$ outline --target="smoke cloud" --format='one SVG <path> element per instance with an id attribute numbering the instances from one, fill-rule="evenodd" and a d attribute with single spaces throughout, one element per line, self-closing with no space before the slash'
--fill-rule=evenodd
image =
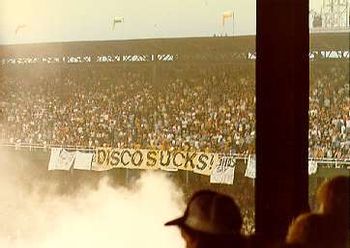
<path id="1" fill-rule="evenodd" d="M 133 183 L 134 187 L 130 188 L 112 186 L 106 178 L 100 180 L 97 187 L 80 186 L 78 192 L 71 194 L 55 194 L 56 185 L 47 180 L 40 180 L 27 171 L 31 163 L 24 163 L 18 158 L 12 159 L 5 153 L 0 151 L 0 163 L 1 167 L 0 180 L 0 247 L 17 248 L 17 247 L 36 248 L 92 248 L 100 247 L 107 248 L 111 247 L 116 248 L 150 247 L 154 248 L 171 247 L 185 247 L 177 228 L 164 228 L 164 223 L 170 219 L 181 215 L 184 208 L 183 195 L 177 186 L 163 172 L 145 172 Z M 24 166 L 28 167 L 23 174 L 23 168 L 17 169 Z"/>

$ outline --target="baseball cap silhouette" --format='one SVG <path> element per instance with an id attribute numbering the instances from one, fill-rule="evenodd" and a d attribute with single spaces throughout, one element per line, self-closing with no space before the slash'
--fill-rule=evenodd
<path id="1" fill-rule="evenodd" d="M 200 190 L 193 195 L 190 200 L 183 216 L 165 223 L 166 226 L 175 225 L 181 227 L 186 227 L 196 231 L 198 231 L 210 234 L 239 234 L 242 224 L 242 219 L 239 208 L 233 199 L 226 195 L 209 190 Z"/>

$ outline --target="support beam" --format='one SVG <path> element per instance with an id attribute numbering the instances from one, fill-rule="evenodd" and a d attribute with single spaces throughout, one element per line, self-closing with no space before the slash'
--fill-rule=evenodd
<path id="1" fill-rule="evenodd" d="M 256 105 L 257 155 L 256 204 L 256 234 L 267 240 L 283 240 L 291 219 L 308 208 L 308 175 L 307 171 L 308 163 L 308 104 L 309 82 L 309 61 L 308 0 L 258 0 L 257 5 L 257 29 L 256 46 L 257 50 L 256 71 L 256 91 L 257 101 Z"/>

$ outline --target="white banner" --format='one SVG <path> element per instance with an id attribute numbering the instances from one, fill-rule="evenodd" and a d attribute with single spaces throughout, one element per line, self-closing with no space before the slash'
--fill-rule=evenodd
<path id="1" fill-rule="evenodd" d="M 51 148 L 50 160 L 49 161 L 48 170 L 55 170 L 56 168 L 56 166 L 58 162 L 59 155 L 62 149 L 63 148 Z"/>
<path id="2" fill-rule="evenodd" d="M 74 163 L 74 169 L 85 170 L 91 170 L 91 166 L 94 153 L 85 153 L 77 151 L 76 156 Z"/>
<path id="3" fill-rule="evenodd" d="M 256 160 L 255 155 L 249 155 L 246 169 L 245 173 L 245 177 L 251 178 L 254 179 L 256 178 Z"/>
<path id="4" fill-rule="evenodd" d="M 170 171 L 185 170 L 204 175 L 210 176 L 213 170 L 220 162 L 219 155 L 213 153 L 191 152 L 155 150 L 137 149 L 123 149 L 99 148 L 93 153 L 69 152 L 60 148 L 52 148 L 49 166 L 49 170 L 69 170 L 74 164 L 74 169 L 86 170 L 103 171 L 109 170 L 114 168 L 143 169 L 151 170 L 160 169 L 166 171 Z M 231 175 L 233 172 L 226 172 Z"/>
<path id="5" fill-rule="evenodd" d="M 220 164 L 215 167 L 212 171 L 212 173 L 210 177 L 210 183 L 229 184 L 233 184 L 235 168 L 235 159 L 232 157 L 222 157 L 220 160 Z"/>
<path id="6" fill-rule="evenodd" d="M 310 160 L 309 159 L 308 166 L 308 173 L 309 175 L 316 174 L 318 167 L 318 165 L 316 161 Z"/>
<path id="7" fill-rule="evenodd" d="M 62 149 L 59 155 L 58 162 L 56 166 L 56 170 L 70 170 L 70 169 L 73 165 L 76 156 L 76 152 L 69 152 L 64 149 Z"/>
<path id="8" fill-rule="evenodd" d="M 74 162 L 76 154 L 76 152 L 69 152 L 63 149 L 59 148 L 52 148 L 51 153 L 49 164 L 49 170 L 70 170 Z"/>

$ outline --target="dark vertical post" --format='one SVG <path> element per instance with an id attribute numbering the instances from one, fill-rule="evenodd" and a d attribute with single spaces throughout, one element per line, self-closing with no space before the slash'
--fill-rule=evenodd
<path id="1" fill-rule="evenodd" d="M 256 70 L 256 94 L 257 98 L 256 109 L 256 121 L 257 137 L 256 141 L 257 153 L 256 206 L 256 225 L 257 235 L 261 235 L 268 240 L 283 240 L 288 226 L 293 217 L 306 210 L 308 206 L 308 176 L 307 172 L 308 160 L 308 104 L 309 82 L 309 60 L 308 56 L 309 46 L 308 15 L 308 0 L 257 0 L 257 26 L 256 47 L 257 51 Z"/>

